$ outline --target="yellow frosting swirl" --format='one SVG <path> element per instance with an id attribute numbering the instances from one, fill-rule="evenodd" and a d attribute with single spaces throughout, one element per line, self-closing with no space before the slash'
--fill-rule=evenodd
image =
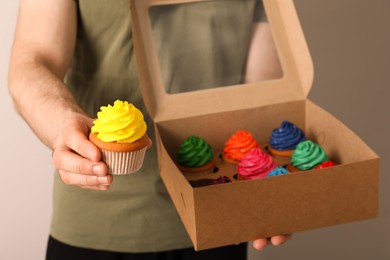
<path id="1" fill-rule="evenodd" d="M 142 112 L 133 105 L 125 101 L 116 100 L 113 106 L 109 105 L 100 107 L 101 111 L 96 114 L 98 118 L 93 122 L 94 124 L 91 129 L 91 133 L 97 133 L 97 138 L 104 142 L 131 143 L 138 140 L 144 136 L 147 128 Z"/>

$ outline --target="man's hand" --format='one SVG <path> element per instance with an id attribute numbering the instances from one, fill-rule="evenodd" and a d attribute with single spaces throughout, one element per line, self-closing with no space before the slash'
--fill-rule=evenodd
<path id="1" fill-rule="evenodd" d="M 57 137 L 54 143 L 53 150 L 53 159 L 55 167 L 58 169 L 60 177 L 65 184 L 74 185 L 84 188 L 103 190 L 107 190 L 112 182 L 113 180 L 112 175 L 107 173 L 107 167 L 104 163 L 100 161 L 101 153 L 99 149 L 92 143 L 87 138 L 93 120 L 82 115 L 73 114 L 66 119 L 66 126 Z"/>
<path id="2" fill-rule="evenodd" d="M 259 251 L 260 251 L 264 248 L 269 244 L 271 244 L 275 246 L 278 246 L 284 243 L 291 238 L 292 235 L 277 235 L 279 236 L 274 236 L 270 238 L 267 238 L 257 239 L 253 241 L 253 248 Z"/>

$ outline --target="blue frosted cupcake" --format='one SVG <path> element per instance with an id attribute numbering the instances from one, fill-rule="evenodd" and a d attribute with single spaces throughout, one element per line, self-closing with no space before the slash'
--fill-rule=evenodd
<path id="1" fill-rule="evenodd" d="M 298 128 L 297 126 L 290 122 L 286 120 L 282 122 L 281 127 L 273 129 L 271 136 L 269 140 L 268 148 L 267 148 L 271 155 L 276 156 L 286 157 L 290 157 L 298 144 L 306 140 L 306 136 L 302 129 Z"/>
<path id="2" fill-rule="evenodd" d="M 283 175 L 288 173 L 287 169 L 284 167 L 280 166 L 275 168 L 265 177 L 270 177 L 274 176 Z"/>

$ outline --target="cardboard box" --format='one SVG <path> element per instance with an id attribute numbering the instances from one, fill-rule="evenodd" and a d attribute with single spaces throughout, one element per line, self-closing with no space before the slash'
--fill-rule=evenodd
<path id="1" fill-rule="evenodd" d="M 143 96 L 149 113 L 155 121 L 160 174 L 187 230 L 193 242 L 195 249 L 199 250 L 237 243 L 280 234 L 285 234 L 373 218 L 378 215 L 379 157 L 359 137 L 333 116 L 306 98 L 313 80 L 313 66 L 292 0 L 263 0 L 284 73 L 281 79 L 241 85 L 168 95 L 164 90 L 156 52 L 153 46 L 151 28 L 148 12 L 150 6 L 195 1 L 165 0 L 131 0 L 133 36 Z M 176 166 L 174 160 L 181 142 L 191 134 L 204 137 L 213 147 L 215 151 L 221 152 L 226 141 L 236 130 L 243 129 L 250 131 L 262 145 L 266 144 L 273 128 L 278 127 L 282 121 L 287 119 L 296 124 L 304 130 L 308 139 L 318 143 L 323 147 L 331 159 L 340 165 L 320 170 L 312 170 L 268 178 L 246 181 L 235 181 L 224 184 L 199 187 L 194 188 Z M 235 170 L 218 160 L 217 165 L 219 169 L 216 176 L 233 174 Z"/>

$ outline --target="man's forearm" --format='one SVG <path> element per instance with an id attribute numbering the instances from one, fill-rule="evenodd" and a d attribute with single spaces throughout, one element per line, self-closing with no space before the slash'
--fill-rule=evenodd
<path id="1" fill-rule="evenodd" d="M 71 62 L 75 44 L 76 35 L 77 13 L 76 2 L 67 0 L 20 0 L 19 12 L 9 69 L 9 91 L 13 99 L 14 105 L 17 111 L 25 120 L 44 144 L 52 148 L 56 137 L 64 126 L 65 118 L 71 113 L 83 114 L 72 95 L 62 81 Z"/>
<path id="2" fill-rule="evenodd" d="M 64 126 L 62 124 L 68 116 L 76 114 L 86 115 L 78 105 L 71 93 L 61 80 L 51 71 L 47 67 L 41 63 L 33 61 L 27 61 L 21 62 L 13 61 L 11 63 L 9 77 L 9 90 L 14 102 L 15 108 L 28 124 L 31 128 L 44 144 L 53 149 L 54 140 L 60 131 Z"/>

